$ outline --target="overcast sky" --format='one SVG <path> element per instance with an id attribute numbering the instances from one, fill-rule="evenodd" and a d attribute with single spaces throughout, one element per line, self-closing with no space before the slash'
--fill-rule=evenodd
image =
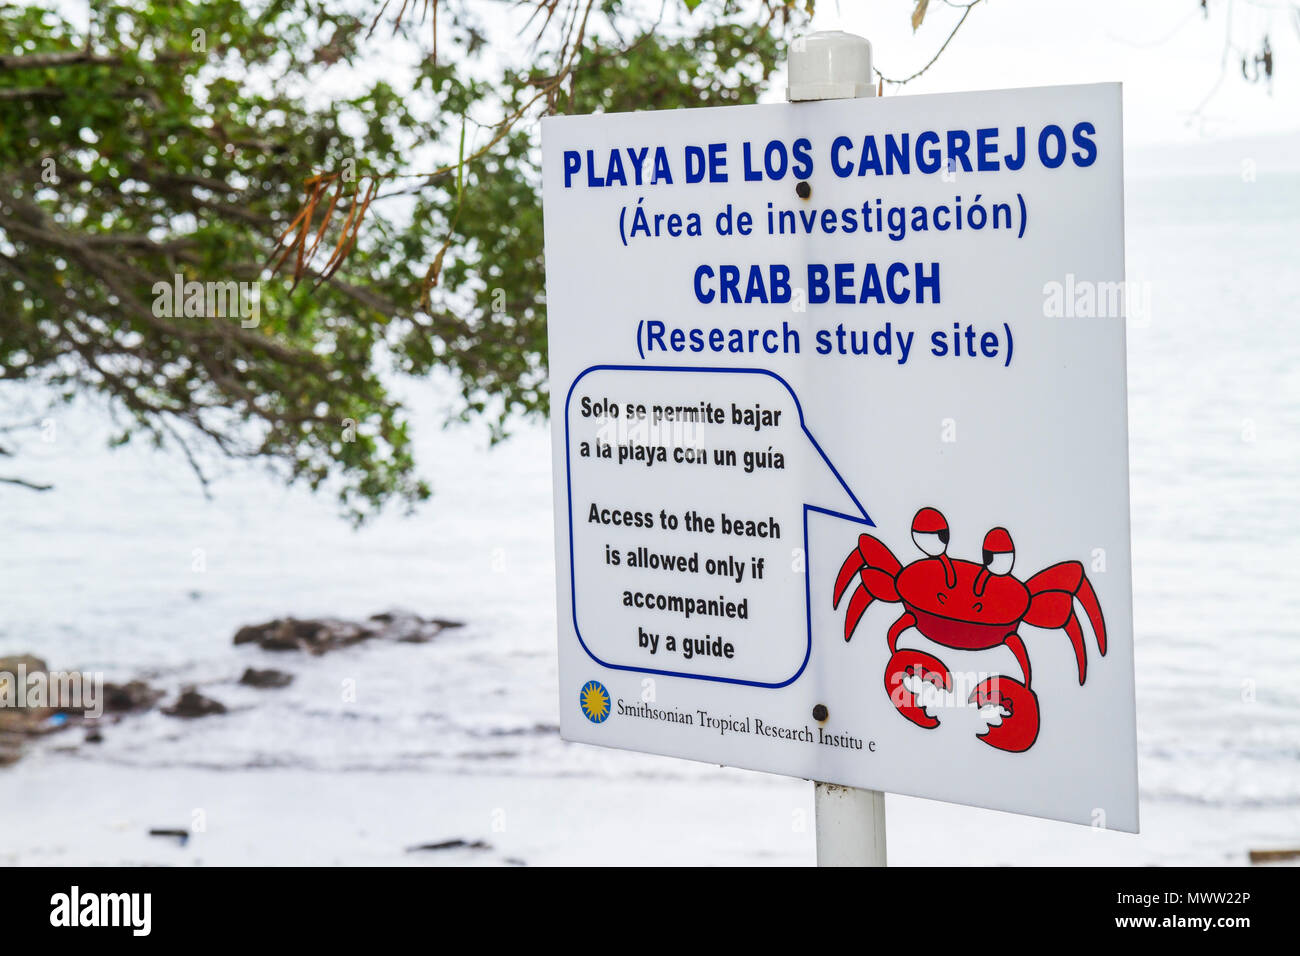
<path id="1" fill-rule="evenodd" d="M 1126 139 L 1129 147 L 1210 139 L 1220 140 L 1300 129 L 1300 4 L 1286 0 L 1210 0 L 1210 19 L 1203 19 L 1199 0 L 987 0 L 975 8 L 943 56 L 926 74 L 894 92 L 904 94 L 1121 80 L 1125 87 Z M 940 46 L 962 13 L 939 0 L 931 0 L 926 18 L 915 38 L 910 27 L 911 0 L 819 0 L 814 28 L 847 30 L 867 37 L 873 43 L 876 66 L 888 76 L 906 76 L 922 66 Z M 1241 78 L 1241 51 L 1257 52 L 1266 32 L 1275 57 L 1272 96 L 1264 83 L 1249 84 Z M 1230 11 L 1235 52 L 1228 54 L 1228 68 L 1216 93 L 1197 111 L 1219 81 Z"/>
<path id="2" fill-rule="evenodd" d="M 1125 84 L 1125 138 L 1128 151 L 1161 144 L 1221 142 L 1278 133 L 1291 133 L 1283 150 L 1289 163 L 1300 169 L 1300 0 L 1209 0 L 1210 18 L 1204 19 L 1199 0 L 984 0 L 975 8 L 944 54 L 924 75 L 902 87 L 886 88 L 887 95 L 990 89 L 1121 80 Z M 842 29 L 868 37 L 874 46 L 876 66 L 889 76 L 905 76 L 920 68 L 933 56 L 962 14 L 946 0 L 931 0 L 925 22 L 913 36 L 909 16 L 916 0 L 818 0 L 813 29 Z M 510 2 L 482 3 L 474 11 L 492 29 L 493 46 L 512 55 L 524 53 L 528 36 L 517 35 L 532 10 Z M 1251 84 L 1241 78 L 1241 53 L 1254 57 L 1267 33 L 1275 57 L 1271 96 L 1266 82 Z M 394 74 L 394 63 L 410 65 L 413 49 L 386 42 L 381 30 L 377 63 L 360 66 L 361 73 Z M 347 70 L 324 81 L 315 92 L 324 96 L 351 89 Z M 85 22 L 86 0 L 55 0 L 55 5 L 76 22 Z M 677 6 L 683 0 L 638 0 L 649 23 L 664 3 Z M 779 77 L 765 100 L 783 100 L 785 77 Z M 367 13 L 381 6 L 379 0 L 359 4 Z M 1221 69 L 1230 37 L 1226 71 Z"/>

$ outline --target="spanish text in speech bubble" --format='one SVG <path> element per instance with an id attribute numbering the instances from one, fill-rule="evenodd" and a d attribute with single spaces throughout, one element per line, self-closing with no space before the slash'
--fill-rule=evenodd
<path id="1" fill-rule="evenodd" d="M 864 509 L 813 437 L 793 389 L 780 377 L 765 370 L 595 366 L 577 376 L 568 394 L 565 410 L 573 616 L 580 642 L 593 659 L 608 667 L 769 687 L 786 686 L 801 674 L 811 651 L 805 568 L 807 508 L 871 524 Z"/>

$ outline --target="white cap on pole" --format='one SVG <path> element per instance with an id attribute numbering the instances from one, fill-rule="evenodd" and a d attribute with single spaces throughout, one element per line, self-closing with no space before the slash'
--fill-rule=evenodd
<path id="1" fill-rule="evenodd" d="M 840 31 L 823 31 L 794 39 L 791 45 L 788 66 L 787 99 L 791 102 L 875 96 L 876 87 L 873 76 L 872 49 L 870 42 L 861 36 Z"/>
<path id="2" fill-rule="evenodd" d="M 814 805 L 818 866 L 885 866 L 887 862 L 884 793 L 815 782 Z M 791 102 L 868 97 L 875 95 L 871 44 L 863 37 L 840 31 L 825 31 L 794 39 L 790 47 L 787 98 Z"/>

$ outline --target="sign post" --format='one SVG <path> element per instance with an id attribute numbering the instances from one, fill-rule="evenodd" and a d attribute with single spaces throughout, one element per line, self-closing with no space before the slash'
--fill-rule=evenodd
<path id="1" fill-rule="evenodd" d="M 814 782 L 814 805 L 817 861 L 819 866 L 887 866 L 885 799 L 882 792 Z M 867 97 L 875 95 L 871 44 L 864 38 L 839 31 L 824 31 L 793 40 L 789 55 L 787 99 L 791 102 Z"/>
<path id="2" fill-rule="evenodd" d="M 814 779 L 819 863 L 885 863 L 883 793 L 893 792 L 1135 833 L 1138 826 L 1126 409 L 1122 122 L 1119 84 L 873 98 L 869 44 L 834 33 L 795 43 L 787 104 L 546 118 L 543 124 L 543 177 L 553 437 L 561 733 L 565 739 Z"/>

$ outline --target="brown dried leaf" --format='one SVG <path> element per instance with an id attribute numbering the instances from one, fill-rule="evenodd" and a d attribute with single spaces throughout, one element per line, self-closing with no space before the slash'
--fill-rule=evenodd
<path id="1" fill-rule="evenodd" d="M 914 32 L 919 28 L 926 14 L 928 6 L 929 0 L 916 0 L 916 4 L 913 12 L 911 16 L 911 24 Z"/>
<path id="2" fill-rule="evenodd" d="M 319 195 L 319 183 L 311 195 L 306 207 L 300 232 L 295 240 L 296 258 L 292 284 L 296 287 L 303 273 L 305 261 L 304 255 L 306 247 L 307 237 L 310 232 Z"/>
<path id="3" fill-rule="evenodd" d="M 451 242 L 450 234 L 439 249 L 426 273 L 421 285 L 420 306 L 427 312 L 432 312 L 430 292 L 438 283 L 445 255 Z"/>
<path id="4" fill-rule="evenodd" d="M 310 190 L 302 208 L 277 240 L 277 246 L 282 246 L 271 267 L 272 273 L 279 272 L 290 256 L 294 256 L 293 282 L 295 286 L 308 274 L 329 228 L 335 220 L 346 190 L 343 179 L 336 174 L 316 174 L 305 181 Z M 322 271 L 317 285 L 337 272 L 358 241 L 360 229 L 371 204 L 377 196 L 380 181 L 378 177 L 362 177 L 352 195 L 347 214 L 340 227 L 338 237 Z M 318 223 L 316 216 L 323 204 L 323 213 Z"/>
<path id="5" fill-rule="evenodd" d="M 347 216 L 342 225 L 339 237 L 326 264 L 327 271 L 339 256 L 347 242 L 350 229 L 355 218 L 360 199 L 360 182 L 356 191 L 353 195 Z"/>
<path id="6" fill-rule="evenodd" d="M 329 186 L 334 177 L 317 174 L 305 180 L 304 185 L 310 187 L 306 201 L 289 225 L 276 240 L 277 247 L 284 246 L 278 257 L 270 266 L 270 270 L 273 274 L 279 271 L 290 255 L 297 253 L 294 272 L 295 286 L 303 274 L 305 246 L 320 198 Z M 284 241 L 294 234 L 293 240 L 286 246 Z"/>
<path id="7" fill-rule="evenodd" d="M 339 242 L 321 274 L 321 281 L 328 280 L 337 272 L 356 244 L 361 226 L 368 210 L 377 193 L 378 179 L 372 176 L 364 198 L 361 200 L 360 183 L 354 199 L 355 218 L 350 212 Z M 356 205 L 360 198 L 360 206 Z"/>
<path id="8" fill-rule="evenodd" d="M 327 206 L 319 227 L 313 239 L 311 247 L 306 253 L 306 257 L 309 262 L 314 258 L 316 251 L 331 220 L 339 199 L 343 196 L 343 184 L 341 180 L 336 182 L 331 198 Z"/>

